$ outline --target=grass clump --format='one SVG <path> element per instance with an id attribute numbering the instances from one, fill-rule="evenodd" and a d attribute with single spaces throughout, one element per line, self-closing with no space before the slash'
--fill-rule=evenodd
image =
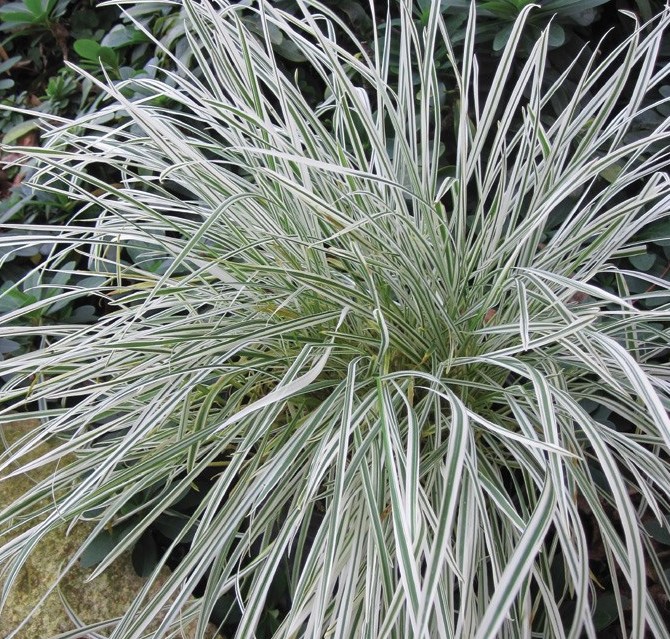
<path id="1" fill-rule="evenodd" d="M 264 2 L 247 6 L 186 0 L 187 34 L 198 71 L 181 66 L 164 76 L 100 84 L 110 99 L 99 112 L 53 125 L 45 147 L 31 151 L 40 164 L 32 182 L 81 204 L 75 220 L 59 228 L 55 247 L 34 270 L 34 288 L 46 287 L 59 274 L 94 277 L 2 317 L 6 336 L 34 337 L 40 349 L 0 362 L 4 423 L 19 409 L 42 424 L 3 455 L 2 468 L 23 458 L 39 441 L 59 437 L 60 445 L 25 469 L 75 456 L 0 514 L 1 524 L 35 525 L 0 549 L 8 584 L 35 544 L 50 531 L 92 518 L 97 526 L 72 563 L 111 539 L 97 566 L 100 572 L 125 550 L 145 547 L 152 527 L 170 517 L 178 522 L 167 545 L 145 569 L 150 582 L 180 546 L 184 555 L 157 596 L 140 596 L 121 619 L 108 622 L 112 639 L 141 637 L 160 608 L 170 607 L 155 637 L 169 636 L 183 621 L 198 617 L 201 634 L 214 612 L 240 638 L 264 631 L 274 637 L 594 637 L 598 588 L 588 547 L 595 527 L 602 545 L 616 618 L 627 637 L 669 636 L 662 611 L 645 587 L 647 566 L 662 567 L 661 555 L 643 526 L 649 521 L 667 526 L 670 434 L 668 374 L 658 362 L 668 345 L 667 281 L 622 270 L 617 259 L 640 251 L 636 236 L 668 215 L 670 184 L 666 173 L 668 122 L 631 141 L 625 134 L 648 107 L 644 97 L 669 74 L 654 63 L 669 14 L 636 32 L 604 60 L 588 64 L 569 105 L 558 117 L 546 118 L 553 91 L 542 81 L 548 33 L 537 42 L 518 76 L 510 72 L 529 6 L 511 33 L 490 88 L 479 88 L 471 13 L 462 65 L 457 64 L 436 2 L 420 33 L 403 3 L 398 44 L 385 38 L 362 44 L 326 5 L 305 1 L 300 19 Z M 314 110 L 278 66 L 270 44 L 277 31 L 295 44 L 326 87 L 326 99 Z M 45 305 L 83 296 L 99 298 L 108 311 L 97 323 L 39 326 L 21 320 Z M 433 52 L 438 45 L 449 51 L 459 89 L 452 122 L 443 118 Z M 267 621 L 273 585 L 282 580 L 285 600 Z M 261 28 L 250 33 L 239 12 L 256 11 Z M 400 48 L 397 81 L 389 82 L 389 55 Z M 25 243 L 52 236 L 53 228 L 33 227 Z M 120 129 L 104 125 L 120 111 L 131 119 Z M 32 506 L 53 494 L 44 519 Z M 630 293 L 630 280 L 646 282 L 642 293 Z M 456 164 L 443 168 L 443 142 Z M 4 242 L 20 250 L 20 235 Z"/>

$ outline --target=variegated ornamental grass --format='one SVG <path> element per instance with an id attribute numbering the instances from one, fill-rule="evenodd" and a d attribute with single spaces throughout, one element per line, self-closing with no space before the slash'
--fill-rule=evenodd
<path id="1" fill-rule="evenodd" d="M 457 64 L 453 117 L 442 118 L 433 52 L 436 41 L 450 42 L 435 2 L 425 31 L 417 32 L 408 2 L 402 2 L 398 76 L 390 79 L 391 32 L 374 42 L 336 41 L 337 15 L 317 2 L 304 1 L 300 20 L 264 2 L 253 4 L 263 36 L 248 31 L 237 3 L 185 0 L 188 33 L 199 74 L 181 66 L 165 77 L 109 83 L 105 108 L 75 122 L 50 122 L 44 145 L 29 152 L 39 165 L 32 182 L 82 203 L 77 218 L 56 231 L 58 245 L 35 270 L 43 287 L 60 270 L 98 274 L 94 291 L 111 310 L 94 325 L 38 326 L 26 321 L 31 306 L 1 318 L 5 337 L 33 335 L 40 349 L 0 362 L 2 422 L 9 423 L 18 409 L 42 425 L 2 455 L 2 469 L 21 460 L 37 443 L 53 437 L 60 445 L 23 469 L 62 460 L 55 473 L 0 513 L 0 526 L 35 524 L 0 548 L 10 589 L 22 562 L 44 535 L 94 517 L 98 531 L 133 523 L 96 572 L 113 562 L 215 462 L 219 469 L 191 518 L 196 530 L 188 553 L 157 596 L 140 598 L 124 617 L 96 630 L 114 639 L 140 638 L 158 609 L 170 600 L 171 610 L 156 637 L 171 636 L 185 619 L 198 617 L 202 633 L 217 598 L 235 592 L 243 612 L 236 637 L 253 638 L 275 572 L 288 564 L 291 605 L 275 637 L 399 638 L 595 637 L 592 610 L 599 585 L 591 578 L 583 508 L 598 528 L 619 602 L 622 631 L 631 638 L 670 636 L 646 582 L 646 567 L 662 565 L 641 521 L 670 513 L 670 375 L 658 358 L 668 346 L 668 281 L 621 272 L 616 258 L 635 250 L 635 233 L 669 214 L 669 122 L 633 141 L 625 135 L 646 107 L 643 98 L 670 73 L 654 64 L 669 13 L 635 33 L 609 56 L 589 62 L 569 105 L 553 121 L 547 118 L 552 91 L 541 83 L 548 38 L 539 40 L 519 75 L 510 74 L 527 7 L 512 33 L 490 88 L 479 87 L 472 14 L 462 64 Z M 279 31 L 296 44 L 327 88 L 327 98 L 315 111 L 278 66 L 269 40 Z M 91 295 L 90 288 L 72 286 L 36 306 Z M 442 137 L 457 160 L 450 176 L 439 174 Z M 53 226 L 2 243 L 53 241 Z M 626 277 L 647 278 L 646 293 L 630 294 Z M 105 116 L 127 112 L 129 125 L 110 129 Z M 598 419 L 598 406 L 629 426 L 623 429 Z M 115 171 L 115 182 L 93 177 L 101 164 Z M 207 575 L 206 593 L 195 601 L 188 594 Z M 566 203 L 560 223 L 547 235 L 551 218 Z M 131 245 L 144 253 L 131 262 L 123 258 Z M 137 496 L 151 486 L 152 500 L 137 504 Z M 598 285 L 609 274 L 619 290 Z"/>

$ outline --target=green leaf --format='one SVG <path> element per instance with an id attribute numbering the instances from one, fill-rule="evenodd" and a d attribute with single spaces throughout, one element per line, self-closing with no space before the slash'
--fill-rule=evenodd
<path id="1" fill-rule="evenodd" d="M 506 45 L 512 30 L 512 27 L 509 25 L 505 25 L 498 29 L 493 40 L 493 47 L 494 51 L 501 51 Z"/>
<path id="2" fill-rule="evenodd" d="M 118 69 L 119 63 L 117 54 L 112 48 L 105 46 L 100 46 L 98 54 L 103 63 L 112 69 Z"/>
<path id="3" fill-rule="evenodd" d="M 77 35 L 85 30 L 91 32 L 98 28 L 100 21 L 98 13 L 94 10 L 90 9 L 79 9 L 73 13 L 71 20 L 71 31 Z"/>
<path id="4" fill-rule="evenodd" d="M 15 352 L 21 349 L 21 345 L 16 341 L 4 338 L 0 338 L 0 354 L 7 354 Z"/>
<path id="5" fill-rule="evenodd" d="M 12 69 L 16 63 L 22 59 L 21 56 L 12 56 L 0 63 L 0 73 L 6 72 Z"/>
<path id="6" fill-rule="evenodd" d="M 269 23 L 267 26 L 268 35 L 271 43 L 275 48 L 282 43 L 284 39 L 282 32 L 276 25 Z M 245 18 L 245 22 L 252 31 L 260 36 L 263 36 L 263 28 L 261 20 L 259 17 L 254 15 L 255 16 L 249 16 Z"/>
<path id="7" fill-rule="evenodd" d="M 84 568 L 89 568 L 98 564 L 110 554 L 114 549 L 117 542 L 114 533 L 105 530 L 100 533 L 89 542 L 80 557 L 80 565 Z"/>
<path id="8" fill-rule="evenodd" d="M 16 287 L 12 288 L 8 288 L 4 294 L 0 296 L 0 313 L 6 313 L 18 310 L 33 303 L 38 300 L 34 295 L 28 294 Z"/>
<path id="9" fill-rule="evenodd" d="M 657 520 L 654 519 L 647 522 L 644 527 L 648 534 L 656 541 L 666 545 L 670 546 L 670 528 L 667 521 L 663 524 Z"/>
<path id="10" fill-rule="evenodd" d="M 156 544 L 150 531 L 146 531 L 135 544 L 132 553 L 132 564 L 137 575 L 143 578 L 149 577 L 158 563 L 158 552 Z"/>
<path id="11" fill-rule="evenodd" d="M 81 306 L 77 306 L 69 317 L 69 321 L 76 323 L 90 323 L 96 319 L 100 314 L 98 310 L 92 305 L 83 305 Z"/>
<path id="12" fill-rule="evenodd" d="M 650 0 L 634 0 L 643 22 L 647 22 L 651 20 L 654 15 L 654 11 L 651 5 Z"/>
<path id="13" fill-rule="evenodd" d="M 101 42 L 101 46 L 112 48 L 119 48 L 131 45 L 139 44 L 148 41 L 147 36 L 141 31 L 129 25 L 115 25 L 104 37 Z"/>
<path id="14" fill-rule="evenodd" d="M 657 257 L 653 252 L 647 252 L 647 253 L 631 256 L 628 258 L 632 265 L 638 270 L 643 272 L 647 272 L 652 268 L 656 261 Z"/>
<path id="15" fill-rule="evenodd" d="M 108 279 L 104 277 L 99 275 L 91 275 L 82 278 L 77 282 L 79 286 L 86 288 L 92 289 L 96 289 L 102 286 Z"/>
<path id="16" fill-rule="evenodd" d="M 643 229 L 638 237 L 642 240 L 662 246 L 670 246 L 670 220 L 667 219 L 654 222 Z"/>
<path id="17" fill-rule="evenodd" d="M 617 598 L 618 597 L 611 593 L 606 593 L 598 596 L 595 610 L 593 616 L 593 620 L 596 630 L 603 630 L 612 624 L 618 617 Z"/>
<path id="18" fill-rule="evenodd" d="M 12 127 L 3 135 L 3 144 L 9 145 L 22 138 L 39 127 L 39 119 L 28 119 Z"/>
<path id="19" fill-rule="evenodd" d="M 25 7 L 38 19 L 46 16 L 45 7 L 43 7 L 41 0 L 23 0 Z"/>
<path id="20" fill-rule="evenodd" d="M 566 39 L 566 35 L 564 30 L 561 25 L 554 21 L 550 24 L 549 29 L 549 36 L 548 43 L 550 48 L 557 48 L 563 45 Z"/>
<path id="21" fill-rule="evenodd" d="M 73 46 L 74 50 L 79 56 L 88 61 L 99 64 L 100 62 L 114 70 L 118 70 L 118 56 L 114 50 L 107 46 L 102 46 L 97 42 L 93 40 L 84 38 L 76 40 Z"/>
<path id="22" fill-rule="evenodd" d="M 155 527 L 170 540 L 176 539 L 184 530 L 188 521 L 188 517 L 184 516 L 165 513 L 158 518 L 155 523 Z M 185 543 L 192 541 L 196 531 L 196 526 L 191 526 L 180 540 Z"/>
<path id="23" fill-rule="evenodd" d="M 300 63 L 305 62 L 307 58 L 297 45 L 289 39 L 283 38 L 281 43 L 275 46 L 275 50 L 279 55 L 285 59 L 295 63 Z"/>
<path id="24" fill-rule="evenodd" d="M 9 4 L 0 7 L 0 31 L 5 31 L 21 27 L 25 27 L 32 26 L 35 22 L 34 16 L 30 12 L 11 10 Z"/>
<path id="25" fill-rule="evenodd" d="M 74 42 L 73 47 L 74 51 L 81 57 L 90 61 L 97 62 L 99 58 L 101 47 L 99 43 L 90 39 L 79 39 Z"/>

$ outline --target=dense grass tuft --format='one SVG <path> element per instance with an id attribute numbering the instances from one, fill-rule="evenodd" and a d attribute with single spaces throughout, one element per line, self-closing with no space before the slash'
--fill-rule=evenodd
<path id="1" fill-rule="evenodd" d="M 110 83 L 103 111 L 51 127 L 46 148 L 32 150 L 40 165 L 33 183 L 81 203 L 79 214 L 68 226 L 36 228 L 26 242 L 57 235 L 57 246 L 36 269 L 36 281 L 47 287 L 53 274 L 72 271 L 97 277 L 38 303 L 38 307 L 69 297 L 98 296 L 111 310 L 94 325 L 35 326 L 26 321 L 35 306 L 2 317 L 4 336 L 33 335 L 40 350 L 0 362 L 5 424 L 19 408 L 41 421 L 40 427 L 4 454 L 0 469 L 21 460 L 38 442 L 55 437 L 61 444 L 34 465 L 62 459 L 56 474 L 0 513 L 0 524 L 33 522 L 32 528 L 0 548 L 11 586 L 27 554 L 48 531 L 91 518 L 98 523 L 91 539 L 111 527 L 123 531 L 97 571 L 146 538 L 145 530 L 180 504 L 203 475 L 211 477 L 175 534 L 173 546 L 189 541 L 189 549 L 158 596 L 141 598 L 109 631 L 112 639 L 138 639 L 162 605 L 174 602 L 156 638 L 169 635 L 185 619 L 199 617 L 201 634 L 218 600 L 240 602 L 236 637 L 249 638 L 266 622 L 269 590 L 282 574 L 290 604 L 276 616 L 275 637 L 471 638 L 596 636 L 592 612 L 599 585 L 591 579 L 585 515 L 598 530 L 628 637 L 669 636 L 660 612 L 646 588 L 646 565 L 659 566 L 659 555 L 640 523 L 670 513 L 670 379 L 657 358 L 668 346 L 668 281 L 622 272 L 616 259 L 635 250 L 637 233 L 668 215 L 670 184 L 667 174 L 669 123 L 632 142 L 625 134 L 644 112 L 644 96 L 670 72 L 654 68 L 655 56 L 670 17 L 667 12 L 601 61 L 592 60 L 566 110 L 551 122 L 546 116 L 554 87 L 542 86 L 548 34 L 538 41 L 518 77 L 509 73 L 528 8 L 514 27 L 490 89 L 480 91 L 470 22 L 463 65 L 456 68 L 458 100 L 442 111 L 433 53 L 437 40 L 452 50 L 436 2 L 423 32 L 418 33 L 407 6 L 401 17 L 399 77 L 389 82 L 390 40 L 340 45 L 334 38 L 337 15 L 310 0 L 300 21 L 264 2 L 246 10 L 236 4 L 186 0 L 188 35 L 200 73 L 181 67 L 162 78 Z M 278 67 L 269 39 L 278 30 L 295 43 L 327 87 L 328 98 L 315 111 Z M 264 38 L 252 34 L 238 17 L 240 11 L 257 11 Z M 123 110 L 133 121 L 123 129 L 107 128 L 106 117 Z M 449 171 L 441 171 L 441 140 L 457 161 Z M 642 294 L 628 291 L 630 277 L 648 279 Z M 127 101 L 123 87 L 141 87 L 146 98 Z M 113 182 L 95 177 L 101 164 L 117 176 Z M 204 595 L 195 601 L 189 595 L 205 579 Z M 167 549 L 152 574 L 168 561 Z"/>

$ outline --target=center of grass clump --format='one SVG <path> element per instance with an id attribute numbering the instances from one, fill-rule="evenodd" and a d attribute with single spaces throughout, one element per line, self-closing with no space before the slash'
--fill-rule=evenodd
<path id="1" fill-rule="evenodd" d="M 371 2 L 372 34 L 361 42 L 331 3 L 182 1 L 185 54 L 153 41 L 175 70 L 129 76 L 123 66 L 85 77 L 102 94 L 97 109 L 73 121 L 50 119 L 40 148 L 20 150 L 36 163 L 31 184 L 68 202 L 76 218 L 2 239 L 1 269 L 39 240 L 50 243 L 31 263 L 29 277 L 14 277 L 0 288 L 0 326 L 33 350 L 0 360 L 0 425 L 20 411 L 40 425 L 3 453 L 0 470 L 55 465 L 54 472 L 0 512 L 0 527 L 23 524 L 26 531 L 0 548 L 8 588 L 16 585 L 20 567 L 42 537 L 89 519 L 95 528 L 63 573 L 80 559 L 100 572 L 127 551 L 149 585 L 122 617 L 109 622 L 112 639 L 138 639 L 165 613 L 155 639 L 176 634 L 192 620 L 201 639 L 211 618 L 228 637 L 387 638 L 597 637 L 597 606 L 613 608 L 626 637 L 667 637 L 663 603 L 670 596 L 660 530 L 667 530 L 670 486 L 667 358 L 670 287 L 657 263 L 670 203 L 667 118 L 648 127 L 648 113 L 664 104 L 654 93 L 669 73 L 658 61 L 668 10 L 607 53 L 571 57 L 571 72 L 546 71 L 552 28 L 527 42 L 523 25 L 536 8 L 526 2 L 495 43 L 503 49 L 487 70 L 476 46 L 479 3 L 472 3 L 466 24 L 445 19 L 445 2 L 402 2 L 392 11 Z M 94 299 L 105 315 L 91 320 L 56 313 L 71 301 Z M 632 260 L 653 252 L 650 272 L 634 272 Z M 289 74 L 276 46 L 305 66 Z M 47 439 L 57 444 L 40 460 L 28 454 Z M 652 578 L 665 600 L 647 591 Z M 172 572 L 152 591 L 166 565 Z M 78 634 L 107 632 L 96 624 Z"/>

